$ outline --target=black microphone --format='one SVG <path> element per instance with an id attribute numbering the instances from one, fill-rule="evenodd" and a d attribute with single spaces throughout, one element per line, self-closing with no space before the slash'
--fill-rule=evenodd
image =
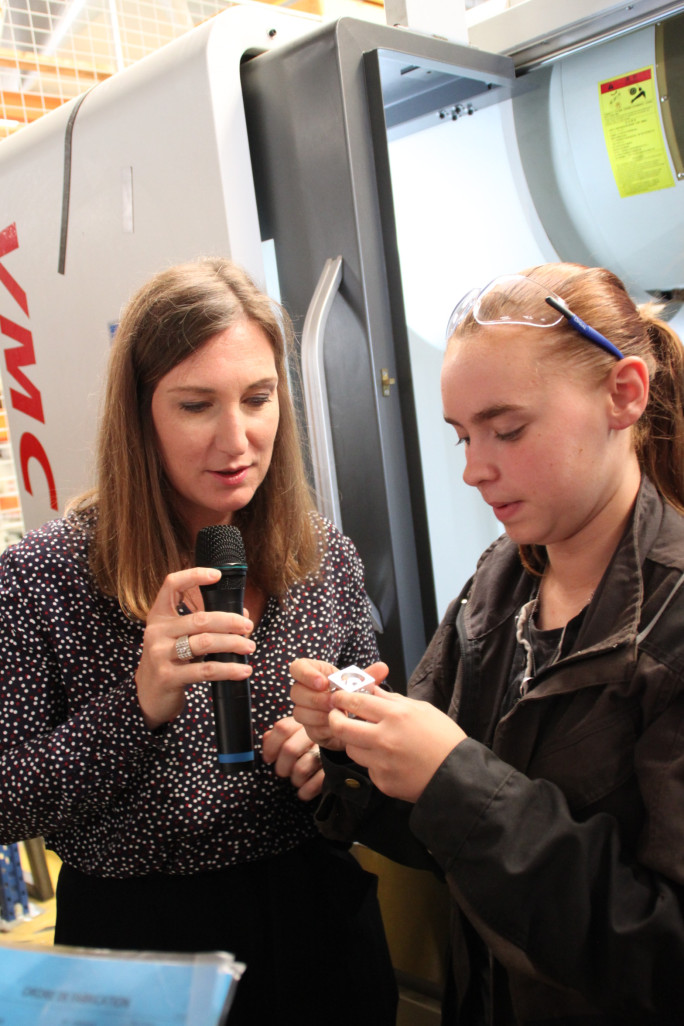
<path id="1" fill-rule="evenodd" d="M 213 567 L 221 571 L 221 577 L 217 583 L 201 586 L 205 610 L 243 613 L 245 584 L 247 568 L 244 544 L 239 530 L 231 525 L 215 525 L 203 528 L 198 532 L 195 554 L 196 566 Z M 254 752 L 250 685 L 248 680 L 212 681 L 212 690 L 219 768 L 226 773 L 238 772 L 254 767 Z M 207 655 L 207 660 L 247 663 L 246 655 L 221 652 Z"/>

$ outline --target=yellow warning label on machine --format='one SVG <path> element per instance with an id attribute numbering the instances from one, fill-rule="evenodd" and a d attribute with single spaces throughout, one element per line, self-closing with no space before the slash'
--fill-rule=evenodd
<path id="1" fill-rule="evenodd" d="M 675 184 L 668 156 L 660 120 L 655 75 L 652 67 L 648 67 L 599 83 L 599 100 L 604 136 L 610 161 L 620 196 L 625 197 L 671 187 Z"/>

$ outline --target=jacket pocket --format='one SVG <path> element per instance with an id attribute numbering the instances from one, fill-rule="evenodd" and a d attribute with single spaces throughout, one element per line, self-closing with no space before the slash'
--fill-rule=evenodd
<path id="1" fill-rule="evenodd" d="M 640 719 L 639 707 L 633 702 L 615 702 L 609 691 L 597 694 L 585 691 L 569 697 L 564 709 L 555 708 L 552 727 L 547 721 L 526 771 L 529 777 L 547 779 L 560 787 L 573 811 L 579 811 L 600 801 L 623 786 L 634 775 L 634 754 Z"/>

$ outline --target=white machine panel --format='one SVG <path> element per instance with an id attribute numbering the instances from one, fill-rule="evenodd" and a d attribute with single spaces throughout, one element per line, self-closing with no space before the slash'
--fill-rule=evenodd
<path id="1" fill-rule="evenodd" d="M 2 375 L 25 527 L 30 529 L 59 514 L 67 502 L 91 483 L 91 463 L 102 377 L 111 337 L 124 302 L 145 279 L 165 266 L 207 255 L 223 255 L 238 261 L 262 284 L 265 275 L 239 74 L 241 60 L 246 51 L 261 52 L 315 28 L 316 20 L 256 4 L 231 8 L 110 79 L 66 105 L 0 144 L 0 339 L 3 348 Z M 70 180 L 65 190 L 65 168 L 70 166 Z"/>
<path id="2" fill-rule="evenodd" d="M 637 298 L 648 299 L 645 290 L 666 290 L 684 285 L 684 253 L 679 232 L 672 227 L 684 222 L 684 186 L 671 164 L 671 185 L 626 196 L 620 196 L 606 145 L 598 104 L 598 83 L 635 72 L 639 69 L 656 67 L 655 28 L 649 27 L 571 56 L 554 66 L 549 97 L 549 108 L 554 162 L 559 190 L 576 230 L 600 263 L 614 271 L 628 283 Z M 670 152 L 663 146 L 668 160 Z"/>

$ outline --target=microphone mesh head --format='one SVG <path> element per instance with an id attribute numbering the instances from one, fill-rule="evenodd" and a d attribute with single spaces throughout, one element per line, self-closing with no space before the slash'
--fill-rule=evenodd
<path id="1" fill-rule="evenodd" d="M 195 556 L 197 566 L 218 567 L 234 564 L 246 565 L 246 555 L 243 540 L 239 529 L 232 525 L 214 525 L 200 529 L 197 536 Z"/>

